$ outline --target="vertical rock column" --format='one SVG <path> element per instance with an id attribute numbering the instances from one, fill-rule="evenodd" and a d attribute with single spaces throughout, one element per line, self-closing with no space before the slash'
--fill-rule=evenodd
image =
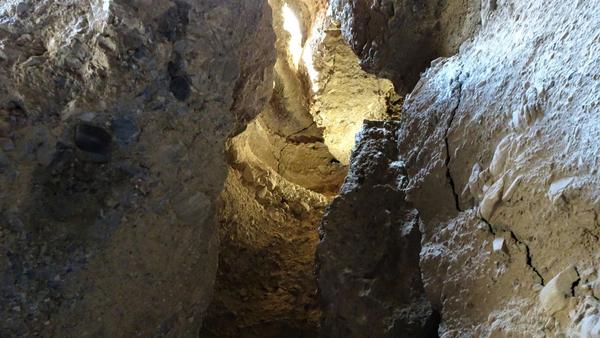
<path id="1" fill-rule="evenodd" d="M 396 138 L 397 122 L 366 122 L 361 133 L 351 161 L 350 170 L 339 196 L 333 202 L 325 213 L 321 228 L 321 242 L 318 247 L 317 256 L 319 289 L 323 308 L 322 333 L 324 337 L 432 337 L 437 333 L 438 316 L 426 299 L 420 274 L 419 259 L 421 237 L 418 213 L 406 200 L 403 190 L 407 181 L 403 162 L 398 157 Z"/>

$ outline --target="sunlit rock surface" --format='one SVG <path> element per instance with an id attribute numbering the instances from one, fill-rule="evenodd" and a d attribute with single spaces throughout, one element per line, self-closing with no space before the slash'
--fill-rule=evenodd
<path id="1" fill-rule="evenodd" d="M 318 235 L 317 231 L 324 209 L 338 189 L 346 173 L 346 166 L 338 162 L 324 143 L 322 130 L 318 128 L 310 113 L 312 96 L 302 60 L 297 58 L 299 41 L 303 44 L 316 12 L 323 9 L 317 1 L 292 1 L 288 3 L 272 0 L 273 24 L 276 35 L 277 62 L 274 68 L 273 94 L 269 103 L 244 132 L 230 141 L 227 151 L 229 168 L 218 214 L 221 246 L 215 292 L 200 336 L 207 338 L 219 337 L 244 338 L 318 337 L 320 309 L 317 297 L 314 256 Z"/>
<path id="2" fill-rule="evenodd" d="M 222 196 L 222 207 L 219 214 L 221 224 L 220 235 L 222 248 L 214 299 L 209 309 L 206 324 L 201 335 L 207 337 L 263 338 L 289 336 L 317 337 L 319 333 L 320 309 L 318 299 L 314 256 L 318 238 L 317 229 L 326 206 L 337 193 L 347 171 L 348 158 L 354 143 L 356 133 L 367 118 L 388 118 L 400 99 L 394 92 L 391 82 L 366 73 L 359 67 L 359 59 L 344 42 L 339 32 L 325 16 L 325 7 L 322 1 L 272 1 L 273 23 L 277 38 L 276 46 L 277 54 L 273 95 L 268 105 L 243 133 L 229 142 L 229 160 L 231 167 Z"/>
<path id="3" fill-rule="evenodd" d="M 600 228 L 598 220 L 600 179 L 598 175 L 600 125 L 597 120 L 600 104 L 600 47 L 598 26 L 589 24 L 600 19 L 599 1 L 567 3 L 560 1 L 500 1 L 484 4 L 480 17 L 484 23 L 472 40 L 464 43 L 455 57 L 435 60 L 405 102 L 394 148 L 381 154 L 382 159 L 397 154 L 407 170 L 406 200 L 418 210 L 421 222 L 422 244 L 420 263 L 423 284 L 428 299 L 442 317 L 438 333 L 443 337 L 471 336 L 482 337 L 545 337 L 549 336 L 594 337 L 598 318 L 597 290 Z M 543 292 L 544 286 L 572 265 L 573 269 L 560 291 L 564 298 L 548 312 L 548 291 Z M 364 235 L 338 242 L 335 230 L 328 228 L 325 218 L 321 248 L 344 244 L 359 248 L 365 241 Z M 362 46 L 361 36 L 377 35 L 378 29 L 355 20 L 346 22 L 355 46 Z M 334 309 L 355 296 L 357 307 L 364 294 L 363 290 L 343 297 L 329 297 L 323 309 Z M 320 283 L 335 283 L 345 270 L 341 269 L 334 275 L 320 273 Z M 384 43 L 377 46 L 382 57 L 395 52 L 397 45 Z M 377 173 L 358 181 L 360 185 L 369 185 L 369 179 L 378 179 L 383 175 Z M 344 325 L 344 320 L 326 312 L 324 318 L 334 318 L 333 325 Z M 326 262 L 335 262 L 339 256 L 319 256 Z M 394 76 L 403 76 L 401 69 L 390 66 Z M 384 36 L 403 27 L 384 28 Z M 363 63 L 377 60 L 363 53 Z M 341 336 L 361 336 L 357 329 Z M 365 264 L 363 256 L 352 263 L 358 266 Z M 493 242 L 499 240 L 504 244 L 494 251 Z M 363 138 L 361 145 L 378 140 Z M 398 184 L 394 180 L 388 180 L 383 186 Z M 375 266 L 380 260 L 374 256 L 370 263 Z M 380 211 L 376 209 L 370 214 L 374 219 Z M 377 61 L 381 68 L 390 64 Z M 356 232 L 369 222 L 356 226 Z M 396 195 L 387 193 L 389 200 Z M 570 291 L 563 286 L 570 283 Z M 356 165 L 367 165 L 371 160 Z"/>
<path id="4" fill-rule="evenodd" d="M 401 97 L 397 95 L 391 81 L 378 78 L 374 75 L 366 73 L 359 65 L 359 60 L 343 39 L 337 23 L 331 21 L 331 17 L 318 22 L 322 25 L 314 30 L 313 36 L 307 48 L 311 48 L 312 65 L 316 74 L 312 82 L 315 91 L 314 100 L 311 111 L 317 125 L 323 129 L 324 142 L 335 158 L 345 165 L 349 164 L 351 151 L 354 147 L 356 135 L 361 128 L 364 120 L 382 120 L 398 116 L 401 104 Z"/>

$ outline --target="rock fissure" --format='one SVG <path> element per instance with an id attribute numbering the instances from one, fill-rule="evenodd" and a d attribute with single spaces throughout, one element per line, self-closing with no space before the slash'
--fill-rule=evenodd
<path id="1" fill-rule="evenodd" d="M 220 221 L 221 255 L 214 300 L 209 308 L 203 337 L 263 338 L 289 336 L 317 337 L 321 307 L 317 299 L 314 252 L 318 239 L 317 230 L 326 206 L 338 192 L 347 171 L 348 158 L 357 132 L 365 119 L 386 117 L 394 88 L 389 81 L 367 74 L 359 67 L 357 58 L 335 30 L 318 1 L 287 1 L 272 0 L 274 29 L 277 35 L 274 92 L 267 106 L 242 134 L 230 143 L 231 165 L 222 196 L 223 206 L 219 216 Z M 306 39 L 298 36 L 298 32 L 312 32 Z M 298 51 L 298 41 L 303 41 L 302 52 Z M 306 53 L 312 54 L 312 61 L 307 55 L 297 56 Z M 261 271 L 253 271 L 259 265 Z"/>
<path id="2" fill-rule="evenodd" d="M 312 121 L 309 125 L 301 129 L 286 136 L 286 140 L 289 140 L 295 136 L 300 134 L 306 131 L 316 125 L 316 122 Z"/>
<path id="3" fill-rule="evenodd" d="M 492 235 L 496 235 L 496 232 L 494 228 L 491 223 L 486 220 L 483 218 L 479 217 L 479 219 L 487 225 L 489 231 Z"/>
<path id="4" fill-rule="evenodd" d="M 576 289 L 579 285 L 581 281 L 581 275 L 576 266 L 574 269 L 577 275 L 577 279 L 572 283 L 570 288 L 571 292 L 571 297 L 575 297 L 576 293 Z"/>
<path id="5" fill-rule="evenodd" d="M 527 264 L 535 274 L 539 277 L 541 286 L 545 285 L 545 281 L 543 277 L 536 267 L 535 267 L 533 263 L 533 259 L 529 245 L 528 245 L 519 239 L 518 238 L 514 232 L 515 231 L 509 231 L 510 234 L 512 239 L 513 239 L 519 244 L 524 246 L 526 255 L 526 262 Z"/>
<path id="6" fill-rule="evenodd" d="M 449 138 L 449 134 L 453 124 L 456 114 L 460 107 L 461 100 L 462 94 L 462 87 L 463 85 L 459 75 L 457 78 L 458 85 L 456 85 L 455 94 L 457 101 L 456 106 L 451 110 L 450 115 L 448 119 L 448 124 L 445 130 L 444 137 L 445 146 L 446 154 L 445 164 L 446 170 L 446 176 L 448 184 L 451 190 L 452 194 L 454 198 L 454 203 L 457 211 L 461 212 L 459 196 L 455 184 L 451 171 L 450 165 L 452 160 L 450 146 Z"/>
<path id="7" fill-rule="evenodd" d="M 517 243 L 525 248 L 526 259 L 526 263 L 529 268 L 534 272 L 539 279 L 542 286 L 545 285 L 545 281 L 543 277 L 536 267 L 533 264 L 533 258 L 531 254 L 530 247 L 525 243 L 518 238 L 513 231 L 508 231 L 512 239 Z M 487 225 L 489 231 L 492 235 L 496 236 L 497 232 L 494 226 L 488 221 L 481 217 L 478 218 Z"/>

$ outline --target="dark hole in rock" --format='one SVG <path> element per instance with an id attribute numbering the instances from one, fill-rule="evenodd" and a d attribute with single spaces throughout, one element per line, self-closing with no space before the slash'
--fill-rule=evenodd
<path id="1" fill-rule="evenodd" d="M 182 76 L 179 76 L 172 79 L 170 83 L 170 90 L 176 99 L 180 101 L 186 101 L 189 97 L 191 93 L 190 86 L 186 78 Z"/>
<path id="2" fill-rule="evenodd" d="M 109 153 L 111 144 L 112 136 L 107 131 L 100 127 L 85 123 L 79 123 L 75 129 L 75 143 L 78 148 L 86 152 L 101 154 L 105 154 Z"/>
<path id="3" fill-rule="evenodd" d="M 29 7 L 27 3 L 25 2 L 20 2 L 16 7 L 16 13 L 18 17 L 22 19 L 27 17 L 28 15 Z"/>
<path id="4" fill-rule="evenodd" d="M 439 338 L 439 327 L 441 323 L 442 318 L 440 312 L 434 309 L 433 310 L 431 316 L 430 316 L 425 325 L 425 337 L 438 338 Z"/>
<path id="5" fill-rule="evenodd" d="M 184 62 L 180 54 L 176 52 L 173 58 L 167 65 L 167 70 L 170 76 L 173 77 L 181 76 L 184 69 Z"/>
<path id="6" fill-rule="evenodd" d="M 146 47 L 142 46 L 140 47 L 135 49 L 133 56 L 136 59 L 142 59 L 150 57 L 150 52 Z"/>
<path id="7" fill-rule="evenodd" d="M 167 70 L 170 76 L 173 77 L 177 76 L 179 72 L 180 69 L 178 64 L 176 62 L 172 61 L 170 62 L 169 62 L 167 66 Z"/>

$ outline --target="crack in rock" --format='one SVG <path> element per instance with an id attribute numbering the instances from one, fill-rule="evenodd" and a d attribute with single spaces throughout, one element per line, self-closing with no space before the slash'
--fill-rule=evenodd
<path id="1" fill-rule="evenodd" d="M 316 122 L 314 121 L 307 126 L 295 132 L 291 133 L 285 137 L 286 141 L 288 141 L 293 137 L 306 131 L 312 127 L 316 125 Z"/>
<path id="2" fill-rule="evenodd" d="M 462 211 L 460 207 L 459 199 L 454 180 L 451 174 L 450 168 L 451 156 L 450 147 L 448 138 L 449 134 L 451 128 L 457 111 L 460 106 L 461 102 L 462 90 L 463 84 L 458 78 L 460 78 L 460 74 L 457 78 L 458 85 L 454 90 L 458 92 L 458 100 L 455 108 L 451 112 L 447 128 L 446 127 L 445 137 L 446 159 L 445 163 L 446 169 L 446 176 L 454 197 L 455 205 L 456 209 L 460 212 Z"/>
<path id="3" fill-rule="evenodd" d="M 539 278 L 542 286 L 545 286 L 545 280 L 537 268 L 533 265 L 531 252 L 529 246 L 518 238 L 513 231 L 508 231 L 510 234 L 512 239 L 519 244 L 525 246 L 526 256 L 526 263 Z M 497 233 L 494 229 L 493 225 L 484 218 L 480 217 L 481 221 L 485 223 L 488 227 L 489 232 L 495 236 Z"/>
<path id="4" fill-rule="evenodd" d="M 530 249 L 528 245 L 519 239 L 517 237 L 513 231 L 509 231 L 511 235 L 511 236 L 517 243 L 522 245 L 525 247 L 526 251 L 526 262 L 527 264 L 541 280 L 541 285 L 545 287 L 545 281 L 543 277 L 537 269 L 533 264 L 532 261 L 532 257 Z"/>
<path id="5" fill-rule="evenodd" d="M 277 172 L 281 174 L 281 167 L 283 155 L 284 150 L 290 145 L 294 143 L 290 143 L 290 138 L 291 138 L 296 135 L 300 134 L 314 126 L 316 123 L 313 121 L 312 123 L 305 127 L 297 131 L 292 133 L 285 137 L 286 143 L 279 151 L 279 155 L 277 159 Z"/>
<path id="6" fill-rule="evenodd" d="M 492 225 L 486 220 L 485 219 L 480 217 L 480 220 L 485 223 L 488 227 L 489 232 L 495 236 L 496 235 L 496 231 L 494 230 Z"/>
<path id="7" fill-rule="evenodd" d="M 578 277 L 578 279 L 573 282 L 571 286 L 571 296 L 574 297 L 575 297 L 575 288 L 579 285 L 581 280 L 581 276 L 577 268 L 578 267 L 574 267 L 574 269 Z"/>

